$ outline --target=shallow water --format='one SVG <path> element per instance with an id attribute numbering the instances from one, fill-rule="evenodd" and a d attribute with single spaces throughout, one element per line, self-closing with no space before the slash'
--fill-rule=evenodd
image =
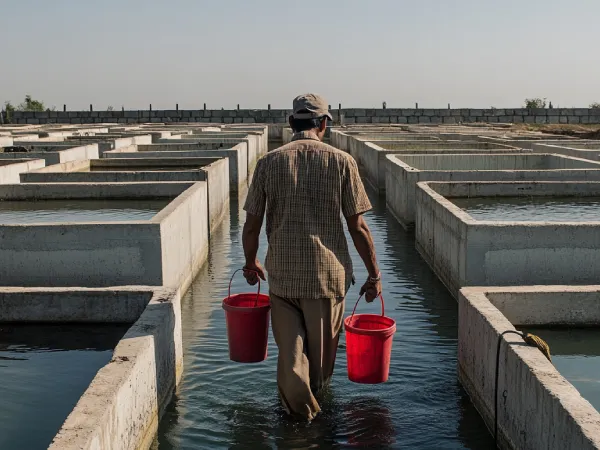
<path id="1" fill-rule="evenodd" d="M 553 365 L 581 394 L 587 400 L 600 412 L 600 328 L 558 329 L 536 328 L 527 330 L 545 340 L 550 347 Z"/>
<path id="2" fill-rule="evenodd" d="M 483 422 L 457 381 L 457 304 L 418 255 L 414 247 L 414 236 L 407 234 L 380 204 L 367 216 L 375 241 L 382 270 L 386 302 L 386 313 L 397 321 L 398 331 L 395 335 L 389 382 L 375 387 L 350 383 L 346 375 L 345 338 L 341 339 L 333 382 L 322 404 L 324 413 L 310 425 L 299 424 L 286 419 L 277 397 L 276 382 L 276 347 L 270 334 L 268 360 L 260 364 L 246 365 L 229 362 L 224 315 L 221 305 L 231 274 L 244 264 L 240 236 L 244 217 L 233 200 L 230 219 L 213 234 L 209 264 L 202 269 L 182 303 L 182 317 L 184 348 L 184 377 L 161 422 L 153 449 L 261 449 L 342 448 L 348 446 L 367 446 L 371 448 L 450 449 L 488 449 L 493 447 L 493 442 Z M 366 273 L 356 252 L 352 252 L 357 280 L 366 279 Z M 232 292 L 251 291 L 239 273 L 233 283 Z M 357 284 L 350 291 L 345 309 L 349 315 L 360 289 Z M 376 312 L 380 305 L 362 303 L 357 311 Z M 267 242 L 262 235 L 260 256 L 263 261 Z"/>
<path id="3" fill-rule="evenodd" d="M 82 199 L 72 200 L 0 201 L 0 224 L 20 224 L 66 222 L 99 222 L 148 220 L 155 216 L 159 211 L 169 204 L 172 199 L 164 198 L 158 199 L 134 199 L 94 200 Z"/>
<path id="4" fill-rule="evenodd" d="M 476 220 L 510 221 L 553 222 L 575 222 L 600 221 L 600 197 L 574 197 L 473 197 L 449 198 L 455 205 L 463 209 Z"/>
<path id="5" fill-rule="evenodd" d="M 114 348 L 129 326 L 121 325 L 91 326 L 53 325 L 18 325 L 0 324 L 0 448 L 4 450 L 29 450 L 46 449 L 81 396 L 87 388 L 99 369 L 110 361 Z"/>

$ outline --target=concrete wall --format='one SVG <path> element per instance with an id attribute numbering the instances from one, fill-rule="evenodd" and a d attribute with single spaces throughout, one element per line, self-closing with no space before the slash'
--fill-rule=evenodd
<path id="1" fill-rule="evenodd" d="M 68 142 L 72 142 L 80 145 L 84 145 L 88 143 L 97 143 L 101 157 L 106 151 L 122 149 L 127 148 L 133 145 L 145 145 L 152 144 L 153 140 L 152 135 L 149 134 L 133 136 L 125 136 L 116 134 L 114 135 L 107 135 L 98 134 L 91 136 L 84 136 L 68 137 Z"/>
<path id="2" fill-rule="evenodd" d="M 550 325 L 558 323 L 574 326 L 597 325 L 600 321 L 600 286 L 536 286 L 512 288 L 465 288 L 459 292 L 459 332 L 458 355 L 459 379 L 490 429 L 495 429 L 494 402 L 496 367 L 496 348 L 501 332 L 515 329 L 513 325 Z M 537 348 L 526 345 L 520 337 L 508 333 L 502 339 L 498 384 L 498 421 L 500 449 L 579 450 L 600 448 L 600 414 L 554 367 Z"/>
<path id="3" fill-rule="evenodd" d="M 335 122 L 342 121 L 345 125 L 358 124 L 449 124 L 482 122 L 495 123 L 520 123 L 557 124 L 561 123 L 578 124 L 600 123 L 600 113 L 599 109 L 575 108 L 534 109 L 514 108 L 480 109 L 413 109 L 409 108 L 397 109 L 340 108 L 330 110 Z M 271 123 L 285 125 L 292 110 L 284 109 L 201 110 L 94 111 L 42 112 L 14 112 L 12 123 L 21 124 L 66 123 L 133 123 L 150 122 L 157 123 L 190 122 L 236 124 Z"/>
<path id="4" fill-rule="evenodd" d="M 182 158 L 217 157 L 228 158 L 229 162 L 229 179 L 231 192 L 238 192 L 244 189 L 247 185 L 249 181 L 249 172 L 247 156 L 248 155 L 247 148 L 245 143 L 240 143 L 230 149 L 224 150 L 182 150 L 172 151 L 171 149 L 173 144 L 156 146 L 157 151 L 117 152 L 105 152 L 105 158 Z M 175 148 L 194 148 L 192 143 L 189 147 L 180 147 L 176 146 Z"/>
<path id="5" fill-rule="evenodd" d="M 523 136 L 515 135 L 511 137 L 479 136 L 478 139 L 484 142 L 497 143 L 515 146 L 516 147 L 528 149 L 534 149 L 537 144 L 542 143 L 553 145 L 568 145 L 569 142 L 577 141 L 577 139 L 568 136 L 552 135 L 541 136 L 537 135 L 533 136 Z"/>
<path id="6" fill-rule="evenodd" d="M 206 213 L 207 195 L 206 183 L 202 183 L 187 190 L 155 217 L 156 221 L 160 223 L 163 285 L 181 287 L 183 292 L 188 288 L 197 272 L 208 256 L 209 221 Z"/>
<path id="7" fill-rule="evenodd" d="M 93 159 L 99 158 L 98 144 L 90 144 L 85 146 L 75 147 L 68 147 L 64 150 L 50 151 L 37 151 L 13 153 L 0 153 L 0 159 L 21 159 L 25 158 L 32 159 L 44 159 L 47 165 L 57 164 L 71 161 Z"/>
<path id="8" fill-rule="evenodd" d="M 13 137 L 5 136 L 0 136 L 0 148 L 5 147 L 12 146 L 13 144 Z"/>
<path id="9" fill-rule="evenodd" d="M 398 221 L 406 228 L 414 226 L 417 183 L 423 181 L 518 181 L 522 180 L 539 181 L 600 181 L 600 164 L 585 160 L 558 155 L 528 153 L 530 154 L 454 154 L 432 155 L 387 155 L 386 204 Z"/>
<path id="10" fill-rule="evenodd" d="M 531 196 L 600 196 L 600 183 L 572 182 L 568 183 L 550 182 L 530 182 L 496 183 L 473 182 L 455 183 L 422 182 L 417 184 L 415 233 L 417 250 L 447 287 L 452 295 L 456 297 L 459 289 L 465 286 L 498 286 L 564 284 L 583 285 L 597 282 L 600 276 L 597 269 L 600 265 L 600 222 L 563 223 L 553 222 L 529 222 L 483 221 L 476 220 L 444 197 Z"/>
<path id="11" fill-rule="evenodd" d="M 555 153 L 573 157 L 582 158 L 595 161 L 600 161 L 600 143 L 592 144 L 591 143 L 585 144 L 580 144 L 568 142 L 557 144 L 550 144 L 546 142 L 542 143 L 535 143 L 531 146 L 537 151 L 542 152 Z"/>
<path id="12" fill-rule="evenodd" d="M 199 135 L 195 138 L 189 138 L 187 135 L 180 139 L 162 139 L 157 141 L 158 144 L 171 145 L 196 145 L 198 149 L 212 149 L 231 148 L 238 144 L 242 143 L 246 144 L 248 164 L 251 172 L 252 172 L 257 161 L 260 156 L 268 151 L 268 147 L 264 148 L 261 147 L 263 143 L 260 135 L 252 135 L 240 135 L 240 137 L 230 137 L 227 135 L 220 137 L 201 137 L 204 135 Z M 138 151 L 144 151 L 144 146 Z"/>
<path id="13" fill-rule="evenodd" d="M 154 288 L 131 287 L 107 288 L 38 288 L 0 287 L 0 322 L 15 323 L 128 323 L 132 324 L 137 321 L 154 295 Z"/>
<path id="14" fill-rule="evenodd" d="M 211 230 L 221 223 L 229 201 L 229 161 L 225 158 L 134 158 L 130 159 L 112 158 L 64 163 L 21 174 L 21 180 L 25 183 L 112 183 L 135 182 L 187 182 L 203 181 L 207 182 L 208 198 L 207 207 Z M 162 168 L 160 170 L 152 170 L 154 166 Z M 169 166 L 173 167 L 170 171 Z"/>
<path id="15" fill-rule="evenodd" d="M 283 144 L 287 144 L 287 143 L 291 142 L 293 136 L 293 132 L 291 128 L 283 128 L 282 131 L 282 140 Z M 333 145 L 333 141 L 332 139 L 332 143 Z"/>
<path id="16" fill-rule="evenodd" d="M 207 186 L 205 182 L 194 183 L 52 184 L 32 184 L 0 185 L 0 199 L 7 200 L 145 198 L 176 197 L 171 203 L 151 219 L 146 221 L 79 223 L 59 223 L 16 225 L 0 225 L 0 286 L 47 286 L 51 287 L 74 286 L 100 287 L 136 284 L 141 285 L 180 287 L 178 283 L 187 283 L 207 254 L 208 244 Z"/>
<path id="17" fill-rule="evenodd" d="M 0 160 L 0 184 L 12 184 L 20 182 L 20 175 L 29 171 L 42 168 L 46 165 L 44 159 L 16 159 L 14 160 Z"/>
<path id="18" fill-rule="evenodd" d="M 179 292 L 162 289 L 154 292 L 143 312 L 115 348 L 112 360 L 99 371 L 55 437 L 49 448 L 53 450 L 104 450 L 129 450 L 149 448 L 157 431 L 159 420 L 181 376 L 183 365 L 181 326 L 181 308 Z M 147 301 L 148 288 L 137 288 L 133 291 L 119 288 L 105 293 L 105 305 L 115 304 L 114 297 L 127 300 L 140 290 L 139 296 Z M 62 297 L 70 295 L 66 291 Z M 107 311 L 109 317 L 113 314 Z"/>
<path id="19" fill-rule="evenodd" d="M 480 153 L 496 148 L 502 152 L 512 152 L 516 149 L 508 146 L 475 142 L 422 140 L 410 141 L 379 141 L 373 142 L 365 141 L 349 136 L 347 143 L 349 147 L 349 153 L 355 158 L 365 174 L 367 180 L 372 187 L 380 192 L 385 191 L 386 156 L 390 154 L 409 152 L 407 153 L 427 153 L 437 150 L 448 151 L 452 150 L 452 153 L 460 153 L 461 151 L 480 150 Z"/>

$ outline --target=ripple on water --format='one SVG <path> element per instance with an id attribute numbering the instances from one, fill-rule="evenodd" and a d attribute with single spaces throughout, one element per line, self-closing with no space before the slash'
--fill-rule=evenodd
<path id="1" fill-rule="evenodd" d="M 213 236 L 209 263 L 200 273 L 182 303 L 182 313 L 185 367 L 183 380 L 160 425 L 154 449 L 288 449 L 361 447 L 427 449 L 488 449 L 494 446 L 486 427 L 456 380 L 457 332 L 457 305 L 414 249 L 414 236 L 406 233 L 374 198 L 375 209 L 366 216 L 373 234 L 382 270 L 387 314 L 396 320 L 398 331 L 395 336 L 388 383 L 372 386 L 352 384 L 346 377 L 345 337 L 341 338 L 332 385 L 321 397 L 323 412 L 311 425 L 300 424 L 287 419 L 277 398 L 276 375 L 276 347 L 270 334 L 267 362 L 251 365 L 237 364 L 229 361 L 224 316 L 220 302 L 226 294 L 229 278 L 235 269 L 244 265 L 240 237 L 243 215 L 234 200 L 230 219 Z M 351 248 L 357 280 L 364 280 L 367 275 L 356 252 Z M 350 314 L 359 290 L 358 282 L 349 293 L 345 311 Z M 233 280 L 232 291 L 243 292 L 249 289 L 241 276 Z M 359 305 L 359 312 L 378 312 L 380 304 Z M 264 260 L 265 238 L 263 234 L 260 258 Z"/>

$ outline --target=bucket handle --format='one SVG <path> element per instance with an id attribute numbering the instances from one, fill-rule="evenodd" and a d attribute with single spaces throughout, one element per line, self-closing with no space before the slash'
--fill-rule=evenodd
<path id="1" fill-rule="evenodd" d="M 230 280 L 228 291 L 228 295 L 227 299 L 229 300 L 231 296 L 231 287 L 234 276 L 240 271 L 246 271 L 255 273 L 257 275 L 258 283 L 258 289 L 256 298 L 255 303 L 255 307 L 257 307 L 260 294 L 261 281 L 257 271 L 241 268 L 243 269 L 237 269 L 233 274 Z"/>
<path id="2" fill-rule="evenodd" d="M 383 318 L 384 314 L 384 299 L 381 293 L 380 293 L 378 297 L 380 298 L 381 302 L 381 315 Z M 354 315 L 358 304 L 362 298 L 364 294 L 362 295 L 360 295 L 355 305 L 352 314 L 352 318 Z"/>

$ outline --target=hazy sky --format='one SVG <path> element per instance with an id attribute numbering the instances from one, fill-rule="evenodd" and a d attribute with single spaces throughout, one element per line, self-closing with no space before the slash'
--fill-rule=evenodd
<path id="1" fill-rule="evenodd" d="M 150 102 L 154 108 L 201 108 L 205 101 L 209 108 L 233 108 L 239 103 L 242 108 L 289 107 L 293 96 L 310 90 L 323 94 L 332 105 L 378 107 L 386 100 L 388 107 L 446 107 L 519 107 L 526 97 L 546 97 L 557 106 L 586 106 L 594 101 L 600 102 L 599 0 L 293 0 L 99 0 L 0 0 L 0 101 L 20 102 L 26 93 L 60 108 L 65 102 L 69 109 L 105 109 L 109 105 L 130 109 L 147 108 Z"/>

